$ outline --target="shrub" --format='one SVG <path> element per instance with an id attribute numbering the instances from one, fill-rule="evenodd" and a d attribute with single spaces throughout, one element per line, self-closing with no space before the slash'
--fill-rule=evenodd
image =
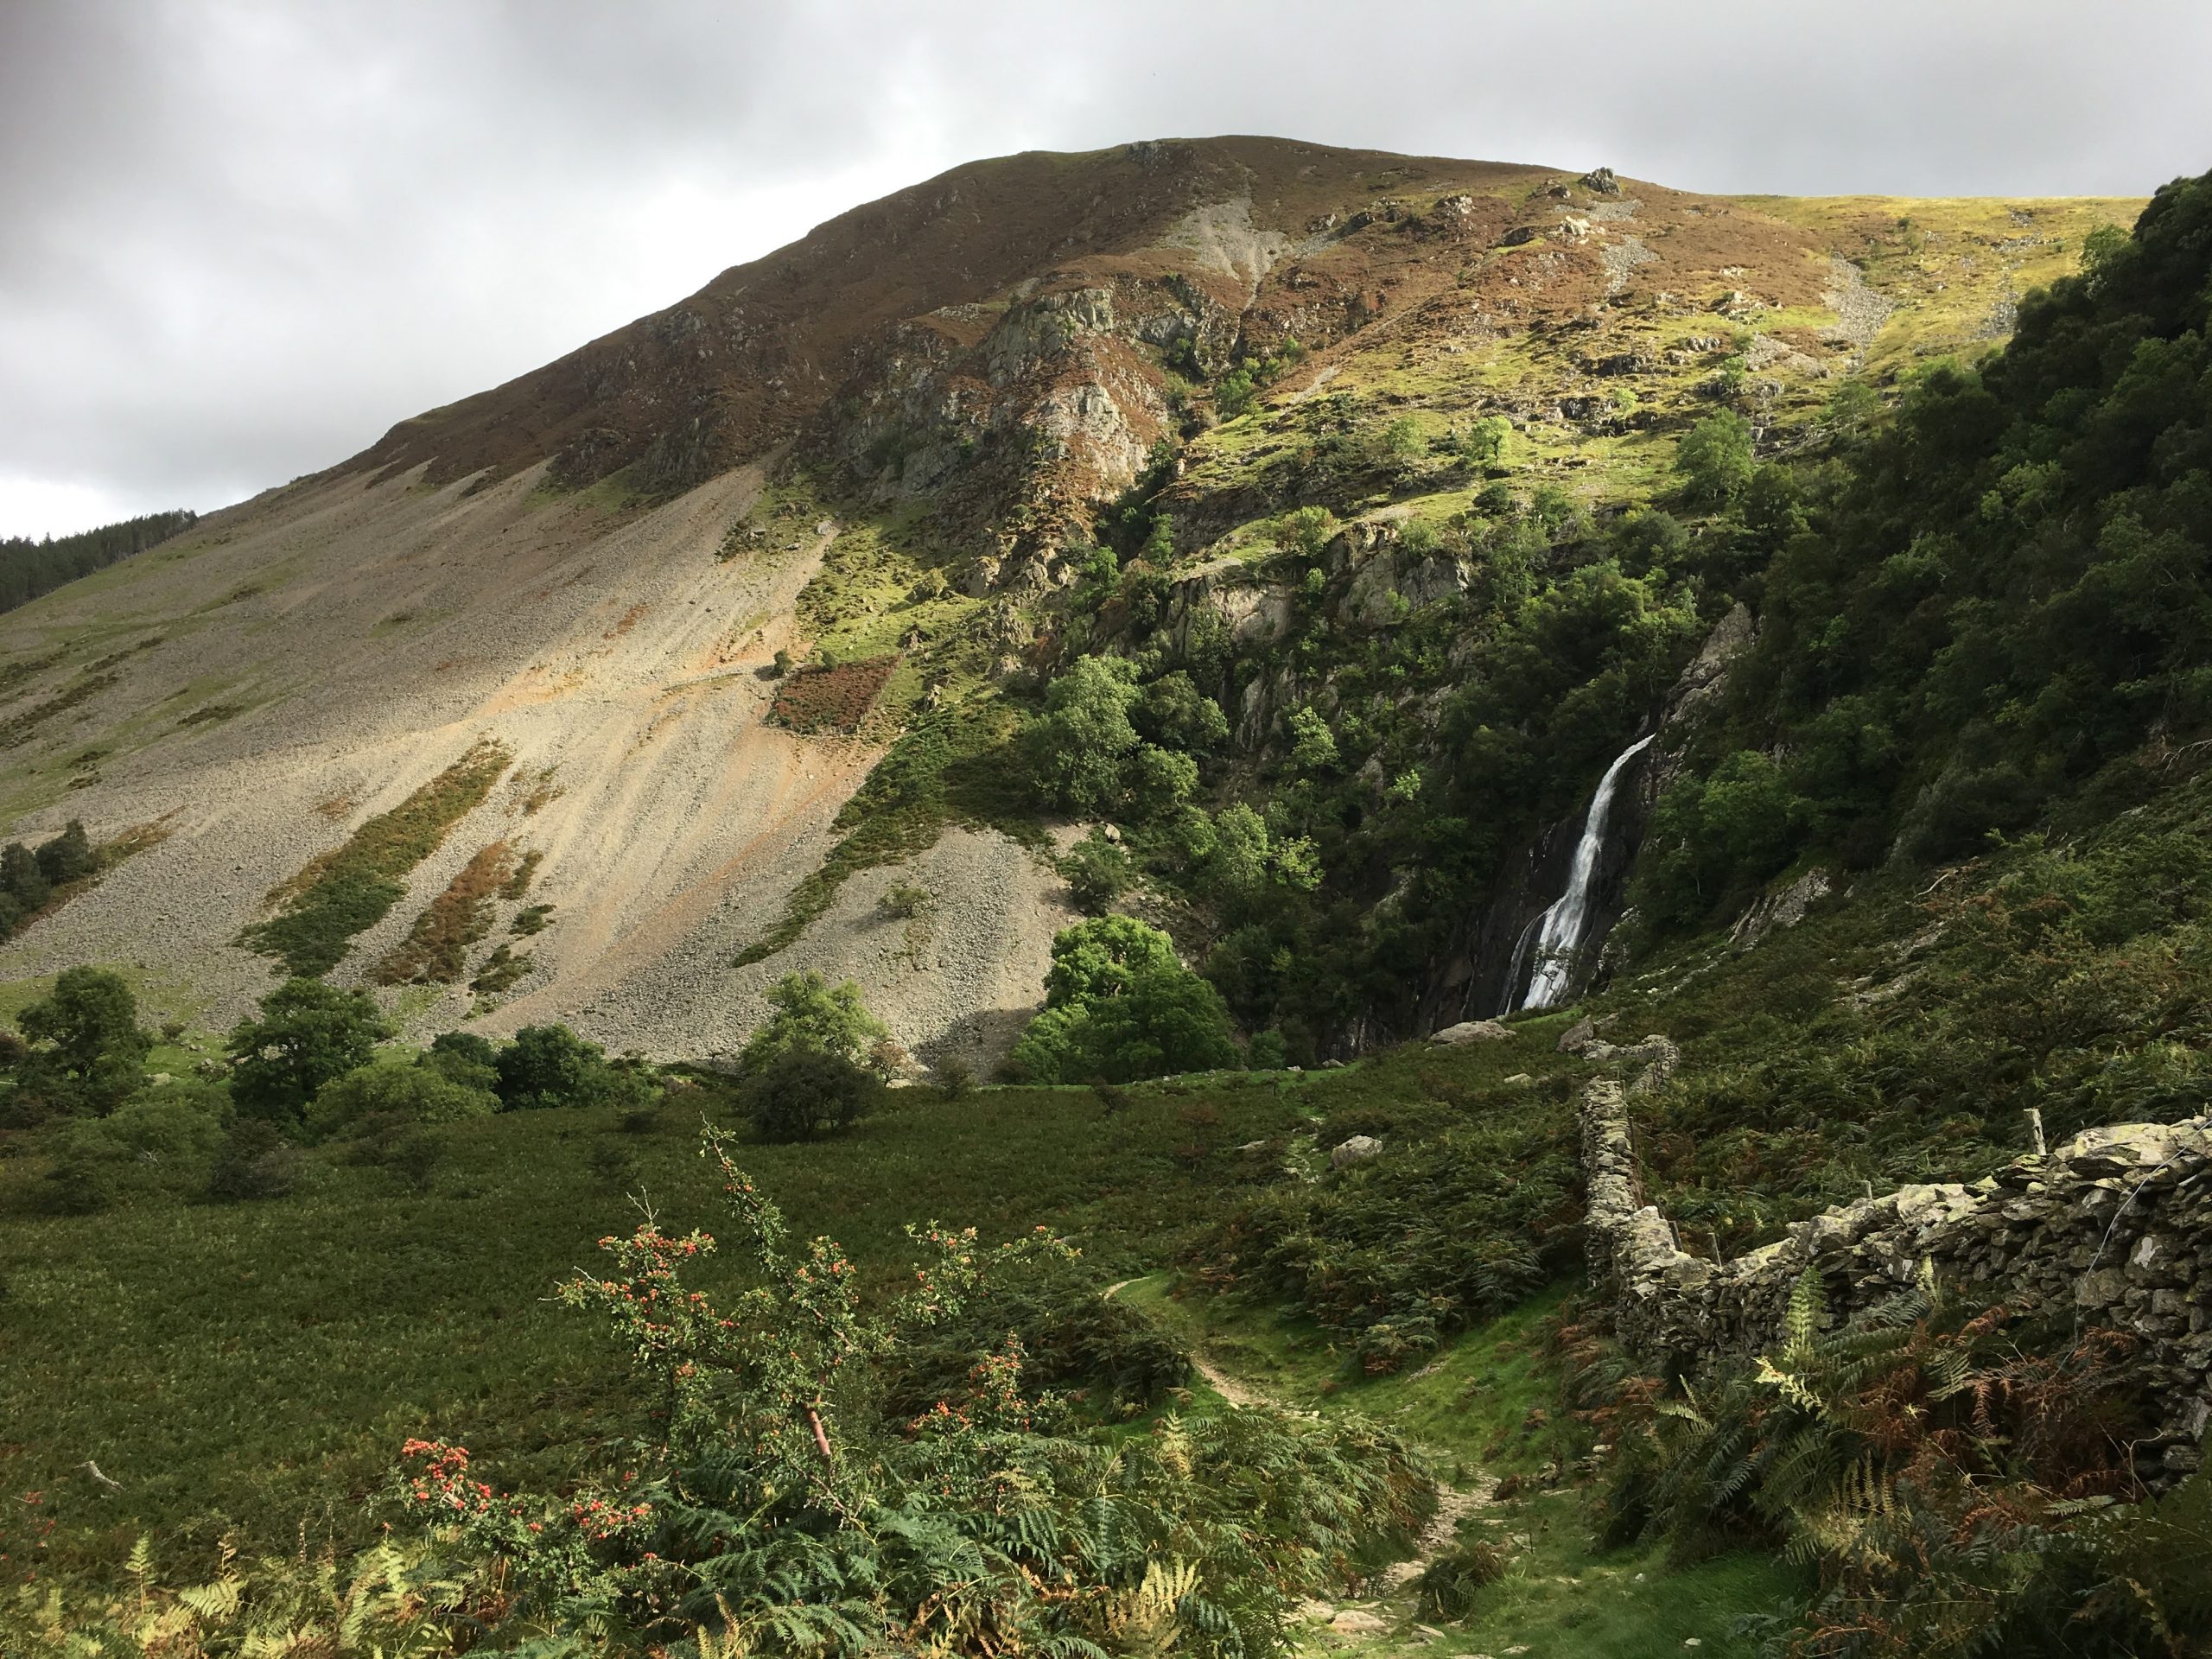
<path id="1" fill-rule="evenodd" d="M 227 1047 L 232 1064 L 232 1095 L 241 1113 L 290 1127 L 299 1124 L 308 1104 L 327 1084 L 371 1062 L 377 1045 L 394 1034 L 365 992 L 336 988 L 311 978 L 289 980 L 262 1000 L 259 1019 L 242 1021 L 232 1031 Z"/>
<path id="2" fill-rule="evenodd" d="M 1230 1206 L 1216 1237 L 1198 1248 L 1192 1262 L 1208 1281 L 1287 1300 L 1334 1334 L 1370 1374 L 1399 1369 L 1447 1335 L 1510 1310 L 1549 1280 L 1575 1270 L 1580 1260 L 1578 1167 L 1573 1115 L 1542 1096 L 1525 1096 L 1510 1106 L 1470 1112 L 1465 1102 L 1407 1107 L 1389 1117 L 1338 1111 L 1319 1131 L 1319 1144 L 1330 1147 L 1354 1133 L 1379 1133 L 1390 1141 L 1390 1154 L 1321 1182 L 1273 1185 Z"/>
<path id="3" fill-rule="evenodd" d="M 1080 1394 L 1086 1408 L 1126 1414 L 1159 1405 L 1169 1392 L 1193 1381 L 1192 1363 L 1184 1351 L 1140 1310 L 1109 1296 L 1104 1279 L 1077 1257 L 1055 1254 L 1036 1257 L 1027 1272 L 988 1284 L 946 1319 L 918 1335 L 892 1362 L 887 1380 L 889 1410 L 902 1418 L 924 1413 L 935 1400 L 958 1397 L 979 1354 L 1002 1348 L 1010 1334 L 1020 1345 L 1026 1377 L 1034 1387 Z"/>
<path id="4" fill-rule="evenodd" d="M 1481 1541 L 1459 1542 L 1438 1554 L 1413 1581 L 1422 1618 L 1447 1623 L 1464 1619 L 1475 1611 L 1478 1591 L 1503 1578 L 1508 1560 L 1498 1545 Z"/>
<path id="5" fill-rule="evenodd" d="M 54 1208 L 67 1213 L 91 1213 L 129 1197 L 190 1192 L 200 1188 L 223 1136 L 229 1101 L 219 1085 L 181 1082 L 148 1090 L 104 1117 L 74 1120 L 62 1128 L 56 1141 L 48 1194 Z"/>
<path id="6" fill-rule="evenodd" d="M 454 1081 L 471 1087 L 497 1091 L 498 1050 L 490 1040 L 474 1032 L 449 1031 L 436 1035 L 425 1052 L 425 1058 Z"/>
<path id="7" fill-rule="evenodd" d="M 505 772 L 512 756 L 496 743 L 483 741 L 391 810 L 366 820 L 339 847 L 317 857 L 270 897 L 280 906 L 279 914 L 241 931 L 239 944 L 281 960 L 295 976 L 319 977 L 341 961 L 355 936 L 378 922 L 405 893 L 404 877 L 439 847 L 452 827 L 482 801 Z"/>
<path id="8" fill-rule="evenodd" d="M 212 1163 L 206 1193 L 211 1202 L 238 1202 L 280 1198 L 289 1192 L 296 1182 L 304 1161 L 298 1149 L 288 1142 L 274 1121 L 242 1116 L 232 1119 Z"/>
<path id="9" fill-rule="evenodd" d="M 832 987 L 818 971 L 789 973 L 770 987 L 765 996 L 770 1008 L 769 1017 L 747 1042 L 737 1058 L 738 1075 L 747 1077 L 784 1052 L 795 1048 L 810 1049 L 855 1064 L 887 1030 L 867 1011 L 856 984 L 849 980 Z"/>
<path id="10" fill-rule="evenodd" d="M 1108 840 L 1101 830 L 1096 829 L 1072 846 L 1058 861 L 1058 871 L 1067 882 L 1079 908 L 1095 916 L 1107 911 L 1128 887 L 1134 875 L 1128 857 L 1120 846 Z"/>
<path id="11" fill-rule="evenodd" d="M 378 1121 L 417 1124 L 442 1122 L 492 1114 L 499 1103 L 490 1090 L 459 1082 L 437 1061 L 426 1053 L 411 1061 L 385 1058 L 358 1068 L 323 1086 L 305 1114 L 305 1125 L 312 1139 L 355 1132 Z"/>
<path id="12" fill-rule="evenodd" d="M 2120 1656 L 2168 1649 L 2161 1637 L 2212 1613 L 2200 1561 L 2212 1535 L 2212 1498 L 2201 1475 L 2158 1509 L 2113 1510 L 2109 1500 L 2140 1497 L 2132 1459 L 2146 1406 L 2126 1373 L 2131 1339 L 2115 1332 L 2028 1327 L 2000 1307 L 1974 1313 L 1948 1304 L 1926 1274 L 1919 1286 L 1825 1332 L 1819 1281 L 1808 1272 L 1793 1296 L 1782 1344 L 1755 1363 L 1727 1361 L 1678 1398 L 1639 1378 L 1598 1394 L 1616 1433 L 1606 1510 L 1613 1535 L 1656 1535 L 1690 1552 L 1745 1539 L 1781 1545 L 1819 1568 L 1823 1593 L 1808 1614 L 1795 1650 L 1948 1659 L 1992 1652 L 2056 1653 L 2048 1637 L 2063 1629 L 2067 1653 Z"/>
<path id="13" fill-rule="evenodd" d="M 874 1073 L 842 1056 L 813 1048 L 792 1047 L 777 1053 L 754 1068 L 738 1087 L 738 1100 L 757 1140 L 772 1142 L 809 1141 L 846 1132 L 877 1106 L 884 1087 Z"/>
<path id="14" fill-rule="evenodd" d="M 937 1089 L 947 1100 L 958 1101 L 972 1092 L 976 1081 L 973 1069 L 958 1055 L 947 1055 L 932 1067 L 932 1080 Z"/>
<path id="15" fill-rule="evenodd" d="M 934 897 L 927 889 L 915 885 L 899 884 L 888 888 L 880 899 L 880 908 L 884 915 L 893 919 L 913 919 L 929 914 L 935 907 Z"/>
<path id="16" fill-rule="evenodd" d="M 864 1306 L 853 1265 L 830 1238 L 794 1250 L 783 1217 L 714 1141 L 748 1255 L 738 1314 L 690 1280 L 713 1238 L 664 1235 L 652 1222 L 604 1243 L 613 1261 L 562 1286 L 562 1300 L 603 1319 L 663 1410 L 658 1436 L 553 1497 L 496 1494 L 461 1447 L 412 1442 L 400 1502 L 469 1550 L 499 1554 L 518 1602 L 557 1628 L 585 1618 L 637 1628 L 655 1616 L 728 1630 L 716 1647 L 842 1659 L 888 1649 L 1069 1655 L 1114 1651 L 1219 1659 L 1280 1651 L 1298 1597 L 1343 1586 L 1370 1549 L 1414 1530 L 1433 1508 L 1433 1488 L 1395 1437 L 1350 1416 L 1309 1421 L 1255 1408 L 1115 1440 L 1072 1434 L 1065 1410 L 1030 1388 L 1019 1340 L 950 1356 L 956 1385 L 911 1416 L 893 1407 L 897 1357 L 918 1353 L 939 1327 L 1067 1248 L 1047 1235 L 987 1251 L 967 1232 L 931 1229 L 906 1296 Z"/>

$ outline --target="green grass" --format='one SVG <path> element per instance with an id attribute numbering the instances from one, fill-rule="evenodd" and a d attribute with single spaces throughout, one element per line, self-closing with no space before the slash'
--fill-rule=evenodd
<path id="1" fill-rule="evenodd" d="M 1739 1552 L 1684 1566 L 1670 1566 L 1659 1546 L 1608 1551 L 1592 1548 L 1579 1493 L 1550 1491 L 1499 1506 L 1503 1513 L 1478 1518 L 1462 1533 L 1512 1539 L 1512 1564 L 1503 1580 L 1482 1592 L 1472 1613 L 1424 1653 L 1503 1655 L 1525 1649 L 1530 1659 L 1571 1655 L 1573 1659 L 1755 1659 L 1761 1649 L 1757 1636 L 1734 1634 L 1737 1623 L 1747 1616 L 1789 1615 L 1803 1606 L 1811 1586 L 1773 1557 Z"/>
<path id="2" fill-rule="evenodd" d="M 1751 1659 L 1758 1642 L 1733 1630 L 1745 1617 L 1788 1613 L 1803 1605 L 1811 1586 L 1775 1558 L 1743 1552 L 1687 1565 L 1669 1564 L 1660 1545 L 1606 1550 L 1593 1544 L 1586 1492 L 1572 1485 L 1531 1484 L 1523 1492 L 1477 1510 L 1461 1520 L 1459 1537 L 1501 1546 L 1511 1562 L 1504 1578 L 1483 1592 L 1467 1619 L 1441 1627 L 1441 1640 L 1421 1639 L 1405 1597 L 1384 1606 L 1401 1625 L 1394 1633 L 1350 1645 L 1351 1652 L 1506 1653 L 1525 1645 L 1532 1659 L 1546 1654 L 1645 1659 L 1687 1652 Z M 1195 1293 L 1175 1294 L 1173 1276 L 1160 1274 L 1118 1292 L 1234 1380 L 1287 1405 L 1324 1412 L 1358 1412 L 1392 1427 L 1427 1452 L 1441 1477 L 1465 1486 L 1478 1474 L 1512 1475 L 1539 1484 L 1564 1447 L 1554 1416 L 1560 1406 L 1559 1376 L 1545 1353 L 1543 1325 L 1559 1311 L 1566 1289 L 1558 1287 L 1446 1345 L 1427 1366 L 1385 1378 L 1347 1377 L 1344 1354 L 1312 1323 Z M 1338 1639 L 1312 1635 L 1306 1645 L 1331 1651 L 1345 1650 Z M 1224 1409 L 1219 1395 L 1205 1388 L 1196 1410 Z"/>
<path id="3" fill-rule="evenodd" d="M 1550 1454 L 1529 1416 L 1555 1405 L 1558 1382 L 1541 1357 L 1541 1324 L 1556 1313 L 1567 1293 L 1558 1287 L 1446 1346 L 1427 1363 L 1383 1377 L 1364 1377 L 1351 1366 L 1351 1351 L 1311 1319 L 1190 1289 L 1170 1273 L 1125 1285 L 1117 1295 L 1144 1311 L 1202 1357 L 1265 1395 L 1326 1412 L 1352 1411 L 1381 1421 L 1440 1457 L 1446 1465 L 1498 1473 L 1534 1471 Z"/>

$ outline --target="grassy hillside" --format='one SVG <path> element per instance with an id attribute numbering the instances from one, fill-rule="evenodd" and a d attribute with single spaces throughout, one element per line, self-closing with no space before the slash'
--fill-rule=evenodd
<path id="1" fill-rule="evenodd" d="M 30 1154 L 0 1161 L 0 1281 L 6 1285 L 0 1402 L 10 1423 L 6 1489 L 46 1493 L 43 1504 L 8 1510 L 8 1554 L 20 1562 L 53 1520 L 45 1550 L 61 1562 L 116 1561 L 143 1528 L 188 1529 L 204 1540 L 232 1525 L 275 1545 L 303 1521 L 352 1543 L 365 1537 L 359 1500 L 381 1484 L 402 1440 L 431 1433 L 466 1442 L 512 1480 L 556 1480 L 632 1427 L 620 1355 L 585 1322 L 548 1301 L 554 1282 L 594 1254 L 594 1240 L 629 1225 L 639 1194 L 675 1229 L 721 1226 L 721 1198 L 696 1143 L 700 1116 L 725 1117 L 727 1102 L 700 1087 L 679 1092 L 645 1129 L 626 1127 L 615 1109 L 512 1114 L 454 1126 L 425 1192 L 387 1168 L 319 1158 L 296 1194 L 250 1205 L 204 1205 L 158 1196 L 92 1217 L 41 1217 L 43 1160 Z M 973 1225 L 990 1242 L 1046 1224 L 1077 1237 L 1097 1273 L 1115 1280 L 1172 1265 L 1236 1195 L 1280 1180 L 1285 1156 L 1313 1161 L 1313 1126 L 1434 1089 L 1490 1090 L 1531 1056 L 1413 1054 L 1337 1073 L 1233 1076 L 1135 1087 L 1109 1104 L 1089 1090 L 988 1090 L 957 1102 L 909 1090 L 850 1138 L 823 1145 L 748 1147 L 747 1166 L 803 1232 L 836 1235 L 874 1281 L 903 1257 L 907 1224 Z M 106 1494 L 76 1471 L 86 1458 L 126 1484 Z M 98 1384 L 56 1388 L 57 1374 Z"/>
<path id="2" fill-rule="evenodd" d="M 631 702 L 595 744 L 601 812 L 547 837 L 582 1018 L 616 998 L 727 1007 L 831 938 L 911 988 L 1037 944 L 961 936 L 963 893 L 894 885 L 956 823 L 1058 859 L 1069 899 L 1104 916 L 1000 1087 L 901 1090 L 848 1137 L 744 1147 L 734 1226 L 695 1134 L 816 1074 L 729 1081 L 575 1060 L 607 1104 L 529 1111 L 506 1052 L 365 1067 L 272 1111 L 254 1046 L 225 1080 L 189 1019 L 147 1061 L 174 1072 L 104 1122 L 120 1086 L 29 1016 L 0 1144 L 1 1552 L 39 1578 L 115 1583 L 142 1529 L 196 1570 L 223 1536 L 348 1552 L 428 1508 L 371 1573 L 454 1574 L 454 1592 L 394 1594 L 393 1630 L 722 1652 L 1260 1650 L 1879 1654 L 2190 1651 L 2206 1632 L 2207 1482 L 2135 1465 L 2127 1335 L 2014 1316 L 1986 1287 L 1933 1286 L 1834 1331 L 1805 1292 L 1764 1357 L 1627 1352 L 1584 1274 L 1576 1093 L 1599 1066 L 1560 1036 L 1671 1037 L 1681 1065 L 1632 1103 L 1646 1186 L 1694 1253 L 1736 1255 L 1870 1188 L 1980 1177 L 2044 1131 L 2201 1114 L 2211 1096 L 2206 547 L 2212 543 L 2206 283 L 2212 183 L 2163 191 L 2128 238 L 2123 204 L 1715 201 L 1630 181 L 1342 159 L 1325 192 L 1256 173 L 1250 199 L 1122 215 L 1128 245 L 1030 289 L 909 317 L 760 491 L 653 500 L 698 457 L 649 432 L 481 494 L 322 482 L 303 514 L 419 512 L 417 553 L 496 524 L 581 583 L 591 553 L 649 544 L 695 591 L 652 658 L 626 642 L 659 596 L 578 603 L 568 668 L 532 662 L 440 729 L 451 762 L 497 709 L 553 709 L 594 672 Z M 690 709 L 703 766 L 734 724 L 766 794 L 810 774 L 804 845 L 771 822 L 661 888 L 639 938 L 713 941 L 629 984 L 610 911 L 569 920 L 592 846 L 650 861 L 624 805 L 670 696 Z M 1414 1041 L 1516 987 L 1501 955 L 1554 897 L 1595 777 L 1643 734 L 1655 736 L 1597 890 L 1605 944 L 1572 963 L 1580 1001 L 1457 1046 Z M 453 893 L 573 776 L 518 744 L 467 803 L 503 830 L 409 854 Z M 957 1235 L 910 1281 L 912 1224 L 1071 1234 L 1083 1262 L 1002 1303 Z M 588 368 L 590 354 L 387 441 L 392 462 L 484 434 Z M 289 1192 L 205 1203 L 214 1136 L 298 1161 Z M 420 788 L 392 772 L 328 815 L 369 836 Z M 1060 1089 L 1023 1079 L 1144 1076 L 1176 1051 L 1250 1068 Z M 181 1016 L 213 1007 L 164 960 L 133 976 Z M 676 820 L 713 823 L 718 796 L 663 769 Z M 850 1249 L 783 1250 L 762 1202 Z M 1060 1369 L 1071 1403 L 1024 1390 L 1024 1365 Z M 566 1007 L 527 988 L 490 1030 Z M 1303 241 L 1249 217 L 1298 206 Z M 283 874 L 335 868 L 301 839 Z M 967 906 L 1014 880 L 972 870 Z"/>

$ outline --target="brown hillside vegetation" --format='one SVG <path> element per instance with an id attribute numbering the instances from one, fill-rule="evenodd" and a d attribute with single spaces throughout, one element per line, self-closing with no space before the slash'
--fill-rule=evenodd
<path id="1" fill-rule="evenodd" d="M 1315 232 L 1376 195 L 1446 181 L 1463 188 L 1496 189 L 1541 175 L 1535 168 L 1408 157 L 1254 137 L 1138 144 L 1077 155 L 1037 152 L 968 164 L 829 220 L 797 243 L 719 276 L 697 294 L 497 389 L 404 422 L 350 465 L 401 471 L 427 461 L 432 483 L 486 472 L 497 478 L 553 455 L 558 477 L 583 483 L 639 461 L 651 486 L 683 487 L 798 432 L 900 324 L 961 303 L 993 300 L 1025 281 L 1046 288 L 1196 264 L 1195 279 L 1212 288 L 1236 276 L 1234 261 L 1142 257 L 1179 219 L 1205 203 L 1247 198 L 1255 224 Z"/>

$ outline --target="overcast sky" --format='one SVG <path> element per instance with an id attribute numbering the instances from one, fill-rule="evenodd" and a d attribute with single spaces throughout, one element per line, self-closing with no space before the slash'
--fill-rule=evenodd
<path id="1" fill-rule="evenodd" d="M 0 535 L 60 532 L 174 504 L 210 509 L 363 448 L 394 421 L 521 373 L 862 201 L 969 158 L 1033 148 L 1089 149 L 1144 137 L 1260 131 L 1342 144 L 1621 171 L 1704 191 L 2132 195 L 2212 164 L 2212 6 L 2204 0 L 1983 0 L 1389 3 L 1388 0 L 1116 0 L 1093 6 L 832 0 L 777 5 L 694 0 L 0 0 Z"/>

